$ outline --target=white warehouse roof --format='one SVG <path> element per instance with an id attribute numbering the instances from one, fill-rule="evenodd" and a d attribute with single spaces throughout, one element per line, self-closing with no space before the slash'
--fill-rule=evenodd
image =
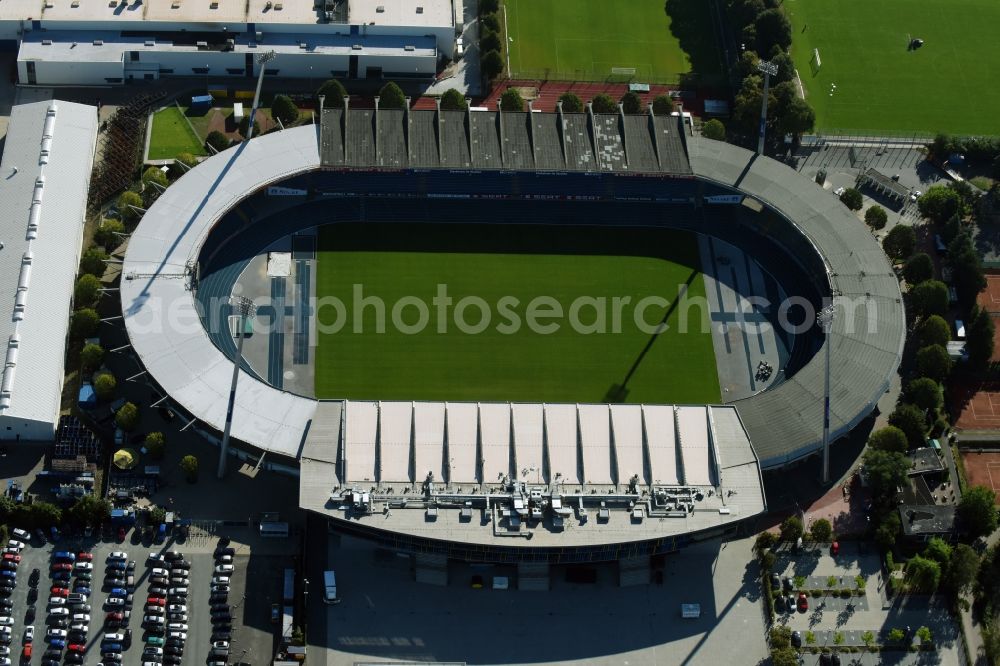
<path id="1" fill-rule="evenodd" d="M 0 279 L 5 297 L 0 304 L 5 360 L 0 398 L 0 438 L 52 438 L 58 421 L 64 370 L 64 351 L 73 289 L 78 266 L 97 131 L 96 107 L 59 101 L 43 101 L 13 107 L 0 170 L 0 242 Z"/>

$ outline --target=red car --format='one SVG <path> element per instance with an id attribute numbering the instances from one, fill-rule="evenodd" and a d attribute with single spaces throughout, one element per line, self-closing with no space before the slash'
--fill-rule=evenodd
<path id="1" fill-rule="evenodd" d="M 147 604 L 160 606 L 162 607 L 166 605 L 166 599 L 158 596 L 150 596 L 147 600 Z"/>
<path id="2" fill-rule="evenodd" d="M 92 561 L 93 557 L 92 553 L 88 552 L 80 552 L 77 556 L 77 561 Z"/>
<path id="3" fill-rule="evenodd" d="M 72 571 L 73 565 L 69 563 L 56 563 L 52 565 L 51 569 L 53 572 L 62 571 Z"/>
<path id="4" fill-rule="evenodd" d="M 3 561 L 9 561 L 17 563 L 21 562 L 21 556 L 17 554 L 11 553 L 3 553 Z"/>
<path id="5" fill-rule="evenodd" d="M 52 596 L 67 598 L 69 594 L 69 588 L 62 588 L 53 586 L 50 591 Z"/>
<path id="6" fill-rule="evenodd" d="M 831 553 L 834 557 L 835 556 L 839 554 L 839 542 L 835 541 L 831 543 Z"/>
<path id="7" fill-rule="evenodd" d="M 121 621 L 124 617 L 123 612 L 109 612 L 106 616 L 106 620 L 113 621 Z"/>
<path id="8" fill-rule="evenodd" d="M 32 654 L 32 644 L 33 643 L 29 642 L 24 644 L 23 649 L 23 660 L 30 661 Z"/>
<path id="9" fill-rule="evenodd" d="M 67 647 L 68 650 L 72 652 L 83 653 L 86 651 L 86 646 L 82 644 L 69 644 Z"/>
<path id="10" fill-rule="evenodd" d="M 119 527 L 117 534 L 117 541 L 120 543 L 125 541 L 126 533 L 126 529 L 123 527 Z"/>
<path id="11" fill-rule="evenodd" d="M 806 594 L 800 591 L 797 602 L 797 607 L 800 612 L 804 612 L 808 610 L 809 606 L 808 598 Z"/>

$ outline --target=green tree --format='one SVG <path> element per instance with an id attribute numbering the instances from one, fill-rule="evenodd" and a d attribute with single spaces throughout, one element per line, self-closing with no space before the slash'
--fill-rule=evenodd
<path id="1" fill-rule="evenodd" d="M 702 125 L 702 135 L 703 137 L 719 141 L 725 141 L 726 137 L 726 131 L 725 127 L 721 121 L 717 119 L 710 119 Z"/>
<path id="2" fill-rule="evenodd" d="M 165 438 L 162 432 L 156 432 L 148 433 L 145 440 L 145 447 L 151 458 L 155 460 L 160 460 L 164 457 L 165 451 Z"/>
<path id="3" fill-rule="evenodd" d="M 628 91 L 623 96 L 620 101 L 622 105 L 624 114 L 635 115 L 643 113 L 642 100 L 638 93 L 632 91 Z"/>
<path id="4" fill-rule="evenodd" d="M 674 103 L 670 95 L 662 94 L 655 97 L 652 103 L 654 116 L 668 116 L 675 111 L 675 107 Z"/>
<path id="5" fill-rule="evenodd" d="M 896 488 L 905 484 L 910 465 L 907 457 L 903 453 L 882 451 L 877 449 L 868 449 L 863 456 L 865 470 L 875 497 L 889 497 L 894 493 Z"/>
<path id="6" fill-rule="evenodd" d="M 105 261 L 109 258 L 106 252 L 102 249 L 98 247 L 90 247 L 82 255 L 80 265 L 81 273 L 88 274 L 99 277 L 104 274 L 106 266 Z"/>
<path id="7" fill-rule="evenodd" d="M 929 188 L 917 201 L 919 211 L 921 215 L 928 218 L 935 223 L 942 224 L 959 211 L 961 200 L 959 193 L 948 187 L 941 185 L 936 185 Z"/>
<path id="8" fill-rule="evenodd" d="M 840 196 L 840 200 L 846 206 L 853 211 L 857 211 L 861 209 L 863 205 L 863 198 L 861 192 L 854 188 L 847 188 Z"/>
<path id="9" fill-rule="evenodd" d="M 505 112 L 523 112 L 524 108 L 524 101 L 518 88 L 513 87 L 509 87 L 501 94 L 499 103 L 501 110 Z"/>
<path id="10" fill-rule="evenodd" d="M 889 423 L 903 432 L 911 448 L 916 448 L 925 445 L 925 437 L 927 429 L 925 416 L 922 410 L 913 404 L 899 403 L 889 417 Z"/>
<path id="11" fill-rule="evenodd" d="M 791 628 L 787 626 L 780 625 L 772 628 L 770 632 L 770 642 L 772 649 L 779 649 L 791 646 L 791 637 L 792 633 Z"/>
<path id="12" fill-rule="evenodd" d="M 468 105 L 464 96 L 461 92 L 453 88 L 446 90 L 441 99 L 441 106 L 442 110 L 452 110 L 465 111 Z"/>
<path id="13" fill-rule="evenodd" d="M 866 647 L 870 648 L 874 645 L 875 639 L 874 632 L 867 630 L 862 634 L 861 638 L 864 643 Z"/>
<path id="14" fill-rule="evenodd" d="M 127 402 L 119 408 L 115 416 L 116 425 L 124 431 L 131 432 L 137 427 L 139 418 L 139 411 L 135 404 L 131 402 Z"/>
<path id="15" fill-rule="evenodd" d="M 491 50 L 483 52 L 481 59 L 481 68 L 482 72 L 489 80 L 493 80 L 501 74 L 504 68 L 504 60 L 498 51 Z"/>
<path id="16" fill-rule="evenodd" d="M 865 222 L 870 228 L 876 231 L 883 229 L 886 226 L 888 219 L 885 209 L 877 205 L 872 205 L 865 211 Z"/>
<path id="17" fill-rule="evenodd" d="M 782 540 L 794 542 L 803 535 L 804 531 L 802 520 L 796 515 L 788 516 L 781 524 L 780 531 Z"/>
<path id="18" fill-rule="evenodd" d="M 611 96 L 603 93 L 593 97 L 592 104 L 593 112 L 596 113 L 606 114 L 617 113 L 618 109 L 617 105 Z"/>
<path id="19" fill-rule="evenodd" d="M 900 643 L 904 641 L 906 637 L 906 632 L 902 629 L 897 627 L 889 631 L 888 638 L 889 641 L 895 643 Z"/>
<path id="20" fill-rule="evenodd" d="M 916 630 L 916 636 L 920 639 L 923 644 L 928 644 L 932 643 L 932 633 L 930 629 L 926 626 L 922 626 Z"/>
<path id="21" fill-rule="evenodd" d="M 923 320 L 916 330 L 916 336 L 919 346 L 937 345 L 946 346 L 951 339 L 950 327 L 945 319 L 938 315 L 932 315 Z"/>
<path id="22" fill-rule="evenodd" d="M 571 92 L 565 92 L 558 98 L 562 103 L 562 109 L 564 112 L 579 113 L 584 111 L 584 106 L 582 100 L 575 94 Z"/>
<path id="23" fill-rule="evenodd" d="M 870 447 L 886 451 L 892 451 L 904 453 L 908 450 L 908 439 L 904 431 L 894 425 L 889 425 L 874 432 L 870 435 L 868 443 Z"/>
<path id="24" fill-rule="evenodd" d="M 928 377 L 922 377 L 910 381 L 906 388 L 906 399 L 918 407 L 923 410 L 928 410 L 934 414 L 943 407 L 943 397 L 942 388 L 939 383 Z"/>
<path id="25" fill-rule="evenodd" d="M 93 495 L 87 495 L 80 498 L 63 513 L 66 521 L 79 527 L 90 526 L 95 527 L 104 524 L 110 517 L 111 505 L 108 500 L 101 499 Z"/>
<path id="26" fill-rule="evenodd" d="M 946 570 L 946 581 L 949 588 L 958 595 L 963 594 L 969 590 L 974 582 L 980 565 L 980 557 L 971 547 L 965 544 L 958 544 L 952 549 L 949 563 Z"/>
<path id="27" fill-rule="evenodd" d="M 929 255 L 921 252 L 912 255 L 906 262 L 904 267 L 903 274 L 907 282 L 911 285 L 916 285 L 933 278 L 934 268 L 933 261 Z"/>
<path id="28" fill-rule="evenodd" d="M 165 509 L 159 506 L 151 506 L 149 513 L 149 520 L 150 524 L 157 525 L 161 524 L 165 522 L 167 513 Z"/>
<path id="29" fill-rule="evenodd" d="M 100 320 L 99 316 L 96 311 L 90 308 L 82 308 L 74 311 L 71 320 L 70 329 L 71 337 L 75 339 L 81 339 L 93 336 L 96 332 L 98 328 Z"/>
<path id="30" fill-rule="evenodd" d="M 166 174 L 162 170 L 161 168 L 154 166 L 149 166 L 143 173 L 141 177 L 141 182 L 145 188 L 153 184 L 166 188 L 169 184 Z"/>
<path id="31" fill-rule="evenodd" d="M 291 98 L 285 95 L 276 95 L 273 99 L 271 105 L 271 116 L 276 121 L 280 121 L 281 125 L 286 127 L 295 123 L 299 118 L 299 110 Z"/>
<path id="32" fill-rule="evenodd" d="M 133 207 L 142 208 L 143 204 L 141 196 L 136 192 L 129 190 L 122 193 L 117 200 L 117 207 L 121 218 L 123 222 L 128 223 L 138 220 L 142 213 L 138 211 Z"/>
<path id="33" fill-rule="evenodd" d="M 813 522 L 810 528 L 810 532 L 813 539 L 818 542 L 826 542 L 830 541 L 833 535 L 833 531 L 832 526 L 828 520 L 822 518 Z"/>
<path id="34" fill-rule="evenodd" d="M 500 31 L 500 21 L 496 12 L 486 13 L 481 13 L 480 25 L 482 29 L 489 30 L 499 33 Z"/>
<path id="35" fill-rule="evenodd" d="M 185 455 L 180 462 L 180 467 L 185 474 L 188 482 L 193 482 L 197 481 L 198 471 L 198 459 L 192 455 Z"/>
<path id="36" fill-rule="evenodd" d="M 780 134 L 790 134 L 799 136 L 812 130 L 815 125 L 815 112 L 805 100 L 796 96 L 789 99 L 778 107 L 775 112 L 777 129 Z"/>
<path id="37" fill-rule="evenodd" d="M 112 218 L 106 218 L 102 220 L 101 226 L 95 232 L 95 242 L 102 246 L 107 250 L 111 250 L 117 247 L 123 242 L 123 238 L 119 234 L 124 234 L 124 226 L 120 219 Z"/>
<path id="38" fill-rule="evenodd" d="M 973 486 L 964 493 L 957 507 L 957 516 L 960 522 L 960 528 L 970 537 L 974 539 L 991 534 L 998 527 L 998 516 L 996 506 L 996 496 L 993 490 L 984 486 Z"/>
<path id="39" fill-rule="evenodd" d="M 84 372 L 92 372 L 100 367 L 104 357 L 105 351 L 100 345 L 91 343 L 84 346 L 80 353 L 81 366 Z"/>
<path id="40" fill-rule="evenodd" d="M 936 592 L 941 578 L 941 568 L 938 562 L 918 555 L 914 555 L 907 564 L 905 572 L 905 579 L 912 590 L 928 594 Z"/>
<path id="41" fill-rule="evenodd" d="M 915 314 L 922 317 L 933 315 L 944 315 L 948 312 L 949 302 L 948 288 L 944 283 L 936 280 L 927 280 L 914 286 L 908 294 L 910 304 Z"/>
<path id="42" fill-rule="evenodd" d="M 782 51 L 786 51 L 791 44 L 792 36 L 792 30 L 790 22 L 781 9 L 768 9 L 758 15 L 754 23 L 757 41 L 757 53 L 763 57 L 770 54 L 774 46 L 778 46 Z"/>
<path id="43" fill-rule="evenodd" d="M 399 85 L 392 81 L 388 81 L 379 91 L 379 109 L 405 109 L 406 105 L 406 97 Z"/>
<path id="44" fill-rule="evenodd" d="M 938 537 L 932 537 L 927 543 L 922 556 L 935 561 L 942 566 L 946 566 L 952 557 L 952 547 L 942 539 Z"/>
<path id="45" fill-rule="evenodd" d="M 92 274 L 88 273 L 83 273 L 77 281 L 74 288 L 74 303 L 79 306 L 84 307 L 91 307 L 95 306 L 101 294 L 102 285 L 99 279 Z"/>
<path id="46" fill-rule="evenodd" d="M 113 398 L 116 390 L 117 383 L 113 374 L 105 372 L 100 374 L 94 378 L 93 384 L 95 392 L 99 400 L 106 402 Z"/>
<path id="47" fill-rule="evenodd" d="M 494 50 L 498 52 L 502 50 L 502 43 L 498 32 L 490 30 L 484 30 L 480 37 L 479 45 L 482 50 L 487 51 Z"/>
<path id="48" fill-rule="evenodd" d="M 247 138 L 250 128 L 250 115 L 245 115 L 239 123 L 237 129 L 238 132 L 242 137 Z M 258 121 L 254 118 L 253 125 L 252 136 L 258 136 L 260 132 L 260 127 Z"/>
<path id="49" fill-rule="evenodd" d="M 889 257 L 895 259 L 906 259 L 913 253 L 916 243 L 916 237 L 915 232 L 912 227 L 904 225 L 897 225 L 890 230 L 883 241 L 883 248 Z"/>
<path id="50" fill-rule="evenodd" d="M 989 363 L 994 351 L 994 340 L 995 326 L 991 315 L 977 306 L 973 306 L 970 315 L 970 320 L 966 328 L 966 346 L 971 366 L 978 368 L 983 368 Z"/>
<path id="51" fill-rule="evenodd" d="M 918 372 L 925 377 L 928 377 L 942 383 L 947 378 L 951 371 L 953 362 L 945 348 L 937 345 L 921 348 L 916 354 L 916 363 Z"/>
<path id="52" fill-rule="evenodd" d="M 966 309 L 970 309 L 975 304 L 977 296 L 986 286 L 986 280 L 982 265 L 981 258 L 973 243 L 971 236 L 966 232 L 961 232 L 949 243 L 947 264 L 952 268 L 953 276 L 953 283 L 957 293 L 959 303 Z"/>
<path id="53" fill-rule="evenodd" d="M 322 95 L 324 98 L 324 109 L 343 109 L 343 99 L 347 94 L 346 90 L 342 84 L 336 79 L 329 79 L 322 84 L 318 89 L 316 93 L 317 98 Z"/>
<path id="54" fill-rule="evenodd" d="M 770 654 L 772 666 L 799 666 L 799 660 L 798 654 L 792 647 L 782 647 L 784 648 L 773 649 Z"/>
<path id="55" fill-rule="evenodd" d="M 32 528 L 38 528 L 56 526 L 62 523 L 62 509 L 58 506 L 49 502 L 41 501 L 36 501 L 29 505 L 31 516 L 30 520 Z"/>
<path id="56" fill-rule="evenodd" d="M 223 133 L 214 129 L 207 136 L 205 142 L 206 147 L 210 148 L 209 152 L 221 152 L 230 147 L 231 143 L 230 139 Z"/>
<path id="57" fill-rule="evenodd" d="M 983 624 L 982 633 L 985 653 L 990 664 L 994 666 L 1000 663 L 1000 617 L 988 618 Z"/>
<path id="58" fill-rule="evenodd" d="M 874 538 L 877 546 L 882 550 L 887 551 L 893 548 L 901 529 L 901 523 L 898 512 L 892 511 L 881 522 L 875 532 Z"/>

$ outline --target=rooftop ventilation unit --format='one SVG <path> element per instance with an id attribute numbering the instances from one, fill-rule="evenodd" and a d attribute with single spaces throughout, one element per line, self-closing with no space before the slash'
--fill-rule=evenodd
<path id="1" fill-rule="evenodd" d="M 155 40 L 146 40 L 144 43 L 145 46 L 150 47 L 154 47 L 155 45 Z"/>
<path id="2" fill-rule="evenodd" d="M 306 42 L 303 42 L 299 43 L 299 48 L 302 49 L 306 49 L 308 48 L 308 44 Z"/>
<path id="3" fill-rule="evenodd" d="M 380 5 L 376 7 L 376 12 L 379 13 L 384 13 L 385 9 L 383 5 Z"/>
<path id="4" fill-rule="evenodd" d="M 104 45 L 104 41 L 100 39 L 97 39 L 93 40 L 93 45 L 97 46 L 101 46 Z"/>
<path id="5" fill-rule="evenodd" d="M 79 0 L 73 0 L 73 2 L 71 2 L 71 8 L 79 8 L 80 4 Z"/>
<path id="6" fill-rule="evenodd" d="M 354 44 L 353 46 L 352 44 L 352 50 L 361 50 L 363 49 L 362 45 L 358 44 Z"/>
<path id="7" fill-rule="evenodd" d="M 424 10 L 425 9 L 421 6 L 417 6 L 416 9 L 416 13 L 419 14 L 423 14 Z"/>
<path id="8" fill-rule="evenodd" d="M 217 2 L 211 2 L 209 6 L 209 8 L 213 10 L 218 9 L 219 5 L 219 3 Z"/>
<path id="9" fill-rule="evenodd" d="M 47 46 L 52 45 L 52 40 L 50 39 L 45 39 L 43 40 L 42 40 L 41 44 Z"/>
<path id="10" fill-rule="evenodd" d="M 279 11 L 283 9 L 283 4 L 281 3 L 276 3 L 274 6 L 274 10 L 277 11 Z"/>
<path id="11" fill-rule="evenodd" d="M 411 45 L 405 45 L 404 48 L 405 51 L 415 51 L 415 46 Z"/>

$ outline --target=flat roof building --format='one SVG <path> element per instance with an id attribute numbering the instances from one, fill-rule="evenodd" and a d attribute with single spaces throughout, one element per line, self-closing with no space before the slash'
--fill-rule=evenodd
<path id="1" fill-rule="evenodd" d="M 0 337 L 6 347 L 0 401 L 0 440 L 49 440 L 54 437 L 59 417 L 64 374 L 64 351 L 77 269 L 79 264 L 88 193 L 97 133 L 96 107 L 58 101 L 44 101 L 13 107 L 0 166 L 0 200 L 4 204 L 0 213 L 0 277 L 6 297 L 0 303 Z"/>

